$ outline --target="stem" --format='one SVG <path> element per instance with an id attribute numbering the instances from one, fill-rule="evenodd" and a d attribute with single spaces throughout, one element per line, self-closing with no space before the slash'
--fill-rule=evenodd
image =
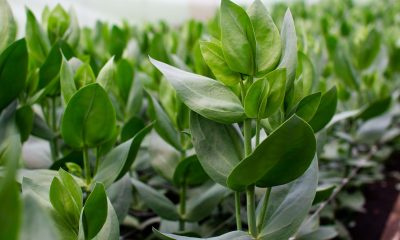
<path id="1" fill-rule="evenodd" d="M 185 221 L 184 219 L 186 211 L 186 182 L 184 182 L 181 187 L 180 190 L 180 197 L 179 208 L 180 212 L 179 227 L 179 231 L 185 231 Z"/>
<path id="2" fill-rule="evenodd" d="M 244 120 L 244 126 L 243 124 L 244 130 L 244 139 L 245 155 L 246 157 L 250 155 L 252 151 L 251 140 L 251 119 L 248 119 Z"/>
<path id="3" fill-rule="evenodd" d="M 241 213 L 241 207 L 240 196 L 240 192 L 236 191 L 235 192 L 235 212 L 236 222 L 237 230 L 242 230 Z"/>
<path id="4" fill-rule="evenodd" d="M 87 185 L 89 185 L 91 181 L 91 176 L 90 163 L 88 154 L 88 150 L 85 146 L 83 149 L 83 157 L 85 173 L 86 181 Z"/>
<path id="5" fill-rule="evenodd" d="M 97 173 L 100 161 L 99 152 L 99 148 L 98 146 L 95 150 L 96 160 L 94 172 L 94 175 Z"/>
<path id="6" fill-rule="evenodd" d="M 251 235 L 255 238 L 256 238 L 258 234 L 257 231 L 256 219 L 255 202 L 255 185 L 251 185 L 247 187 L 246 195 L 247 197 L 247 203 L 248 219 L 249 231 Z"/>
<path id="7" fill-rule="evenodd" d="M 254 145 L 258 146 L 260 142 L 260 137 L 261 125 L 260 123 L 261 119 L 259 118 L 257 118 L 256 123 L 256 144 Z"/>
<path id="8" fill-rule="evenodd" d="M 267 188 L 263 201 L 263 203 L 260 214 L 258 220 L 257 228 L 260 232 L 262 227 L 263 227 L 266 215 L 268 205 L 271 192 L 272 188 L 270 187 L 271 188 Z"/>

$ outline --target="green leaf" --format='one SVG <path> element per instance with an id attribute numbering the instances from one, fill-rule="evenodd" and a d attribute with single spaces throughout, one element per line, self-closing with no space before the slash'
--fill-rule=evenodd
<path id="1" fill-rule="evenodd" d="M 290 10 L 287 8 L 283 21 L 281 30 L 282 50 L 282 54 L 278 68 L 286 68 L 286 72 L 287 76 L 286 81 L 286 89 L 289 90 L 293 85 L 296 73 L 297 61 L 297 39 L 295 27 L 293 18 Z"/>
<path id="2" fill-rule="evenodd" d="M 365 39 L 359 43 L 359 46 L 355 47 L 356 52 L 355 53 L 356 57 L 356 61 L 358 69 L 365 69 L 369 67 L 373 62 L 376 58 L 379 52 L 380 52 L 381 46 L 382 33 L 378 32 L 376 29 L 372 29 L 368 34 Z"/>
<path id="3" fill-rule="evenodd" d="M 116 80 L 116 69 L 114 65 L 114 57 L 108 60 L 108 61 L 103 67 L 100 71 L 96 80 L 96 82 L 102 86 L 107 91 L 111 89 L 113 84 L 115 84 Z"/>
<path id="4" fill-rule="evenodd" d="M 220 16 L 221 38 L 222 49 L 225 60 L 231 70 L 248 75 L 254 75 L 256 71 L 255 55 L 256 41 L 252 24 L 249 17 L 244 9 L 229 0 L 221 0 Z"/>
<path id="5" fill-rule="evenodd" d="M 204 60 L 215 76 L 217 80 L 221 81 L 223 83 L 228 86 L 234 86 L 238 84 L 240 80 L 240 74 L 231 70 L 227 64 L 224 57 L 220 43 L 218 44 L 215 42 L 210 42 L 200 41 L 200 47 L 202 55 Z"/>
<path id="6" fill-rule="evenodd" d="M 334 59 L 335 72 L 338 77 L 343 81 L 343 84 L 354 90 L 359 90 L 359 80 L 357 77 L 355 70 L 350 61 L 348 54 L 345 50 L 340 47 L 338 47 L 335 54 Z"/>
<path id="7" fill-rule="evenodd" d="M 315 196 L 312 204 L 315 205 L 320 203 L 328 199 L 336 188 L 336 186 L 334 185 L 325 185 L 327 186 L 322 186 L 317 188 Z"/>
<path id="8" fill-rule="evenodd" d="M 117 215 L 119 222 L 121 222 L 122 223 L 127 216 L 130 209 L 133 203 L 132 185 L 129 177 L 126 173 L 123 177 L 108 187 L 106 191 L 107 191 L 107 196 L 108 196 Z"/>
<path id="9" fill-rule="evenodd" d="M 155 235 L 155 236 L 162 240 L 197 240 L 201 239 L 206 240 L 251 240 L 253 239 L 248 233 L 240 231 L 235 231 L 227 233 L 217 237 L 205 238 L 188 237 L 184 236 L 174 235 L 176 234 L 162 233 L 160 232 L 154 228 L 153 227 L 153 231 Z"/>
<path id="10" fill-rule="evenodd" d="M 161 217 L 168 220 L 176 221 L 180 218 L 175 205 L 167 198 L 165 196 L 149 186 L 135 179 L 131 179 L 132 183 L 137 191 L 137 192 L 146 205 L 148 207 Z"/>
<path id="11" fill-rule="evenodd" d="M 208 175 L 206 174 L 201 165 L 196 155 L 193 155 L 186 158 L 179 162 L 179 163 L 175 170 L 173 177 L 174 184 L 178 186 L 182 186 L 184 184 L 191 186 L 195 185 L 199 185 L 203 183 L 207 180 L 209 179 Z"/>
<path id="12" fill-rule="evenodd" d="M 264 222 L 261 232 L 259 233 L 260 239 L 288 239 L 295 234 L 304 220 L 307 216 L 315 195 L 318 181 L 318 160 L 315 158 L 309 168 L 301 177 L 290 183 L 280 186 L 272 188 Z M 257 208 L 257 212 L 260 213 L 261 203 Z"/>
<path id="13" fill-rule="evenodd" d="M 221 124 L 211 121 L 193 112 L 192 111 L 190 118 L 190 126 L 193 145 L 200 163 L 205 171 L 210 177 L 214 181 L 224 186 L 228 186 L 226 182 L 229 174 L 244 156 L 243 150 L 244 148 L 242 136 L 239 130 L 233 126 Z"/>
<path id="14" fill-rule="evenodd" d="M 28 49 L 29 53 L 29 57 L 34 61 L 37 62 L 37 65 L 42 65 L 46 59 L 51 47 L 50 42 L 45 33 L 32 12 L 28 9 L 26 9 L 26 14 L 27 18 L 25 32 Z"/>
<path id="15" fill-rule="evenodd" d="M 63 8 L 60 4 L 57 4 L 55 8 L 50 12 L 47 21 L 47 30 L 50 41 L 53 42 L 60 38 L 64 36 L 65 33 L 69 27 L 70 23 L 70 17 L 69 15 Z"/>
<path id="16" fill-rule="evenodd" d="M 315 72 L 314 67 L 311 61 L 307 55 L 300 51 L 298 51 L 298 61 L 296 73 L 296 78 L 301 78 L 301 96 L 305 96 L 311 94 L 312 88 L 316 80 Z"/>
<path id="17" fill-rule="evenodd" d="M 21 137 L 21 141 L 24 142 L 28 139 L 33 128 L 34 117 L 34 113 L 30 105 L 26 105 L 17 109 L 15 119 L 16 119 L 16 123 L 18 127 Z"/>
<path id="18" fill-rule="evenodd" d="M 14 18 L 13 14 L 7 0 L 0 0 L 0 36 L 3 36 L 0 40 L 0 52 L 1 52 L 9 45 L 15 40 L 17 31 L 17 25 Z"/>
<path id="19" fill-rule="evenodd" d="M 256 0 L 252 4 L 247 11 L 251 21 L 254 31 L 256 42 L 256 55 L 257 75 L 261 75 L 270 71 L 277 65 L 280 59 L 282 50 L 281 41 L 279 31 L 272 19 L 270 15 L 264 5 L 260 0 Z"/>
<path id="20" fill-rule="evenodd" d="M 65 38 L 68 44 L 74 49 L 76 49 L 79 43 L 80 37 L 80 32 L 81 30 L 79 26 L 78 20 L 76 14 L 76 12 L 73 7 L 69 11 L 70 20 L 70 24 L 65 34 Z"/>
<path id="21" fill-rule="evenodd" d="M 22 39 L 15 42 L 8 47 L 1 53 L 0 58 L 0 112 L 14 100 L 19 96 L 20 92 L 24 89 L 27 76 L 28 66 L 28 56 L 25 39 Z"/>
<path id="22" fill-rule="evenodd" d="M 295 114 L 303 119 L 307 122 L 311 120 L 317 111 L 319 104 L 320 106 L 321 96 L 321 92 L 317 92 L 309 95 L 303 98 L 296 107 Z"/>
<path id="23" fill-rule="evenodd" d="M 380 99 L 373 102 L 367 105 L 362 109 L 361 109 L 359 113 L 356 117 L 365 121 L 380 115 L 387 111 L 389 108 L 391 104 L 391 97 L 387 97 L 387 98 Z"/>
<path id="24" fill-rule="evenodd" d="M 262 78 L 257 80 L 256 80 L 249 88 L 245 97 L 244 104 L 244 108 L 247 116 L 251 118 L 255 118 L 262 119 L 268 114 L 265 112 L 269 93 L 269 84 L 267 79 L 266 78 Z"/>
<path id="25" fill-rule="evenodd" d="M 65 142 L 74 148 L 95 147 L 100 145 L 113 137 L 116 121 L 115 111 L 104 89 L 96 83 L 85 86 L 78 91 L 77 91 L 70 100 L 67 106 L 62 120 L 61 129 L 61 133 Z"/>
<path id="26" fill-rule="evenodd" d="M 56 136 L 47 124 L 39 115 L 35 113 L 34 115 L 33 124 L 32 135 L 46 140 L 51 140 L 55 138 Z"/>
<path id="27" fill-rule="evenodd" d="M 134 116 L 126 122 L 121 131 L 120 138 L 121 136 L 121 142 L 124 142 L 128 140 L 138 133 L 141 130 L 145 127 L 145 123 L 144 122 L 141 118 L 137 117 Z"/>
<path id="28" fill-rule="evenodd" d="M 285 96 L 286 84 L 286 69 L 276 69 L 265 76 L 269 83 L 270 91 L 269 89 L 269 94 L 265 108 L 264 113 L 265 113 L 264 117 L 270 117 L 280 109 L 284 101 Z"/>
<path id="29" fill-rule="evenodd" d="M 148 106 L 148 112 L 150 116 L 151 119 L 155 121 L 155 129 L 160 136 L 168 143 L 172 146 L 179 151 L 181 151 L 182 150 L 179 132 L 175 129 L 173 124 L 166 113 L 155 98 L 148 93 L 147 96 L 149 105 Z"/>
<path id="30" fill-rule="evenodd" d="M 77 70 L 76 70 L 74 78 L 75 84 L 77 87 L 79 89 L 89 84 L 97 82 L 96 81 L 96 79 L 90 64 L 86 63 L 81 64 Z"/>
<path id="31" fill-rule="evenodd" d="M 77 90 L 74 80 L 74 76 L 73 71 L 67 60 L 63 55 L 62 57 L 62 62 L 60 70 L 60 84 L 63 101 L 64 105 L 66 106 L 71 98 Z"/>
<path id="32" fill-rule="evenodd" d="M 187 201 L 186 205 L 186 213 L 184 219 L 191 222 L 197 222 L 202 220 L 210 214 L 218 205 L 230 191 L 226 188 L 218 184 L 214 184 L 214 185 L 210 187 L 206 192 L 202 192 L 198 195 L 193 197 Z"/>
<path id="33" fill-rule="evenodd" d="M 265 187 L 270 187 L 284 184 L 294 180 L 303 174 L 309 166 L 315 154 L 316 148 L 316 142 L 313 131 L 309 125 L 302 119 L 294 115 L 285 122 L 262 142 L 248 157 L 239 162 L 228 176 L 227 183 L 230 188 L 239 191 L 244 190 L 246 186 L 257 183 L 258 186 Z"/>
<path id="34" fill-rule="evenodd" d="M 115 181 L 122 177 L 128 172 L 136 157 L 140 147 L 140 145 L 146 135 L 150 132 L 152 128 L 152 123 L 137 133 L 134 137 L 127 141 L 119 145 L 110 151 L 99 164 L 98 171 L 94 177 L 94 182 L 99 182 L 103 183 L 105 187 L 109 186 Z"/>
<path id="35" fill-rule="evenodd" d="M 190 109 L 211 120 L 223 123 L 228 123 L 241 122 L 245 117 L 244 110 L 238 97 L 230 89 L 219 82 L 209 78 L 184 71 L 150 58 L 151 63 L 160 70 L 175 89 L 178 96 Z"/>
<path id="36" fill-rule="evenodd" d="M 308 121 L 308 122 L 315 132 L 319 131 L 327 125 L 333 117 L 336 111 L 337 101 L 337 92 L 336 87 L 332 87 L 332 88 L 323 94 L 321 98 L 320 103 L 317 110 L 312 119 Z"/>
<path id="37" fill-rule="evenodd" d="M 91 239 L 95 237 L 103 227 L 107 219 L 108 207 L 108 202 L 106 194 L 104 187 L 101 183 L 97 183 L 85 202 L 85 205 L 81 214 L 81 220 L 83 227 L 85 239 Z"/>

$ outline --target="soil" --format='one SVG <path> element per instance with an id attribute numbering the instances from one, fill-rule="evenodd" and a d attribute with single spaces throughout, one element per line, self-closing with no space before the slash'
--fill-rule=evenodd
<path id="1" fill-rule="evenodd" d="M 399 191 L 394 187 L 399 183 L 398 179 L 393 178 L 391 173 L 395 171 L 400 171 L 400 153 L 396 153 L 386 162 L 384 172 L 385 176 L 385 180 L 365 186 L 363 190 L 366 199 L 365 212 L 356 214 L 355 218 L 356 226 L 350 229 L 353 240 L 380 240 L 385 227 L 386 223 L 396 201 Z"/>

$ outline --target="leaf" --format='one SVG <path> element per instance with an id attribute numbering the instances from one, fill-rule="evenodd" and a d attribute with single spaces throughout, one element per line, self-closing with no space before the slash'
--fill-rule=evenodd
<path id="1" fill-rule="evenodd" d="M 34 136 L 47 140 L 51 140 L 55 138 L 56 136 L 47 124 L 38 114 L 34 113 L 33 124 L 33 126 L 31 134 Z"/>
<path id="2" fill-rule="evenodd" d="M 74 80 L 74 75 L 72 69 L 67 60 L 63 55 L 62 57 L 62 63 L 60 69 L 60 84 L 63 101 L 64 105 L 66 106 L 71 98 L 77 90 Z"/>
<path id="3" fill-rule="evenodd" d="M 29 53 L 29 57 L 34 61 L 37 62 L 37 65 L 42 65 L 46 59 L 51 47 L 50 42 L 42 28 L 35 17 L 31 10 L 26 9 L 26 19 L 27 17 L 25 32 L 26 40 Z"/>
<path id="4" fill-rule="evenodd" d="M 190 126 L 193 145 L 200 163 L 205 171 L 210 177 L 214 181 L 224 186 L 228 186 L 226 182 L 229 174 L 244 156 L 243 150 L 244 148 L 242 136 L 238 129 L 230 125 L 225 125 L 211 121 L 193 112 L 192 111 L 190 118 Z"/>
<path id="5" fill-rule="evenodd" d="M 282 50 L 282 55 L 279 64 L 277 68 L 285 68 L 287 76 L 286 81 L 286 90 L 289 90 L 293 85 L 296 73 L 297 61 L 297 39 L 295 27 L 293 18 L 290 10 L 287 8 L 283 21 L 281 30 Z"/>
<path id="6" fill-rule="evenodd" d="M 284 184 L 294 180 L 302 175 L 308 168 L 315 154 L 316 148 L 316 142 L 313 131 L 309 125 L 305 121 L 294 115 L 285 122 L 262 142 L 248 157 L 239 162 L 228 176 L 227 183 L 230 188 L 239 191 L 244 190 L 246 186 L 257 183 L 258 186 L 265 187 L 270 187 Z"/>
<path id="7" fill-rule="evenodd" d="M 301 177 L 290 183 L 280 186 L 272 188 L 268 206 L 267 208 L 266 215 L 262 229 L 259 234 L 260 239 L 288 239 L 295 234 L 305 218 L 307 217 L 308 213 L 315 195 L 318 181 L 318 160 L 315 158 L 309 168 Z M 261 205 L 263 201 L 261 200 L 256 212 L 259 214 L 260 212 Z"/>
<path id="8" fill-rule="evenodd" d="M 147 96 L 149 105 L 148 106 L 148 111 L 151 119 L 155 121 L 155 129 L 160 136 L 167 142 L 176 149 L 180 151 L 182 150 L 180 136 L 179 132 L 174 128 L 173 124 L 166 113 L 155 98 L 148 93 Z"/>
<path id="9" fill-rule="evenodd" d="M 300 117 L 307 122 L 311 120 L 317 111 L 320 104 L 321 98 L 321 92 L 317 92 L 309 95 L 303 98 L 296 107 L 295 114 Z"/>
<path id="10" fill-rule="evenodd" d="M 247 11 L 251 21 L 254 31 L 256 43 L 256 63 L 257 67 L 258 75 L 262 74 L 267 73 L 273 69 L 278 63 L 280 59 L 282 50 L 280 34 L 270 15 L 264 5 L 260 0 L 255 0 L 252 4 Z"/>
<path id="11" fill-rule="evenodd" d="M 119 222 L 122 223 L 127 215 L 131 207 L 133 202 L 132 185 L 129 177 L 127 173 L 122 178 L 117 181 L 109 186 L 106 191 L 107 191 L 107 196 L 108 196 L 117 215 L 118 219 Z"/>
<path id="12" fill-rule="evenodd" d="M 54 8 L 49 14 L 47 21 L 47 31 L 50 41 L 53 42 L 60 38 L 64 36 L 65 33 L 69 27 L 70 23 L 70 17 L 69 15 L 63 8 L 60 4 L 57 4 Z"/>
<path id="13" fill-rule="evenodd" d="M 65 35 L 67 43 L 74 49 L 76 49 L 79 43 L 80 37 L 80 29 L 77 17 L 74 8 L 69 9 L 70 23 L 69 27 L 66 32 Z"/>
<path id="14" fill-rule="evenodd" d="M 145 127 L 145 123 L 144 122 L 141 118 L 133 116 L 129 121 L 128 120 L 122 128 L 120 136 L 121 138 L 121 142 L 124 142 L 128 140 L 138 133 L 141 130 Z"/>
<path id="15" fill-rule="evenodd" d="M 338 237 L 338 231 L 337 233 L 336 227 L 332 226 L 321 226 L 323 227 L 319 227 L 316 231 L 297 237 L 296 239 L 301 240 L 325 240 L 334 239 L 337 235 Z"/>
<path id="16" fill-rule="evenodd" d="M 339 47 L 338 47 L 335 53 L 334 60 L 335 72 L 338 77 L 343 81 L 343 84 L 354 90 L 359 90 L 359 79 L 358 79 L 355 71 L 354 68 L 351 63 L 347 52 L 343 49 Z"/>
<path id="17" fill-rule="evenodd" d="M 311 94 L 312 88 L 316 79 L 314 67 L 311 61 L 308 56 L 304 53 L 300 51 L 298 51 L 298 61 L 296 73 L 296 78 L 301 78 L 301 96 L 305 96 Z"/>
<path id="18" fill-rule="evenodd" d="M 118 239 L 120 236 L 119 225 L 118 218 L 114 209 L 110 201 L 107 198 L 107 218 L 103 226 L 96 236 L 92 238 L 93 240 L 114 239 Z"/>
<path id="19" fill-rule="evenodd" d="M 33 126 L 34 117 L 34 113 L 30 105 L 26 105 L 17 109 L 15 117 L 16 123 L 18 127 L 21 137 L 21 141 L 24 142 L 28 139 L 32 130 Z"/>
<path id="20" fill-rule="evenodd" d="M 83 227 L 85 239 L 91 239 L 95 237 L 99 232 L 101 230 L 107 219 L 108 211 L 108 202 L 104 187 L 101 183 L 97 183 L 87 199 L 84 207 L 81 214 L 81 220 Z"/>
<path id="21" fill-rule="evenodd" d="M 230 191 L 226 188 L 218 184 L 215 184 L 205 192 L 201 192 L 198 196 L 194 196 L 186 202 L 186 213 L 184 219 L 191 222 L 197 222 L 202 220 L 209 215 L 224 198 Z"/>
<path id="22" fill-rule="evenodd" d="M 376 29 L 372 29 L 368 34 L 365 39 L 359 43 L 360 45 L 358 48 L 356 47 L 356 56 L 357 67 L 360 69 L 365 69 L 369 67 L 371 65 L 378 55 L 380 51 L 381 47 L 382 37 L 382 33 L 378 32 Z"/>
<path id="23" fill-rule="evenodd" d="M 95 83 L 86 86 L 77 91 L 70 100 L 67 106 L 62 120 L 61 129 L 61 133 L 65 142 L 74 148 L 93 147 L 98 146 L 112 138 L 116 123 L 116 118 L 114 109 L 109 99 L 107 94 L 101 86 Z"/>
<path id="24" fill-rule="evenodd" d="M 151 187 L 146 185 L 138 180 L 131 178 L 132 183 L 137 191 L 140 197 L 146 205 L 148 207 L 161 217 L 168 220 L 176 221 L 180 218 L 176 207 L 170 200 L 160 193 Z"/>
<path id="25" fill-rule="evenodd" d="M 320 103 L 317 110 L 312 119 L 308 121 L 308 122 L 313 129 L 315 133 L 319 131 L 323 128 L 330 122 L 334 115 L 336 111 L 337 101 L 337 92 L 336 87 L 332 87 L 332 88 L 323 94 L 321 98 Z"/>
<path id="26" fill-rule="evenodd" d="M 276 69 L 265 76 L 269 83 L 270 91 L 269 89 L 269 94 L 265 108 L 265 113 L 264 117 L 269 117 L 271 116 L 279 110 L 283 103 L 284 102 L 286 86 L 286 69 Z"/>
<path id="27" fill-rule="evenodd" d="M 209 78 L 184 71 L 150 58 L 151 63 L 163 73 L 163 74 L 175 89 L 178 96 L 190 109 L 211 120 L 223 123 L 228 123 L 241 122 L 245 117 L 244 110 L 239 99 L 230 89 L 219 82 Z"/>
<path id="28" fill-rule="evenodd" d="M 0 0 L 0 31 L 0 36 L 3 36 L 0 40 L 0 53 L 15 40 L 17 31 L 17 25 L 12 12 L 10 6 L 7 1 L 8 0 Z"/>
<path id="29" fill-rule="evenodd" d="M 266 106 L 269 92 L 269 84 L 266 78 L 261 78 L 252 83 L 252 84 L 249 88 L 245 97 L 244 104 L 244 108 L 247 116 L 251 118 L 255 118 L 262 119 L 268 114 L 265 111 Z"/>
<path id="30" fill-rule="evenodd" d="M 97 82 L 96 81 L 96 79 L 90 64 L 86 63 L 82 63 L 84 64 L 81 64 L 77 70 L 76 70 L 74 78 L 75 84 L 77 87 L 79 89 L 89 84 Z"/>
<path id="31" fill-rule="evenodd" d="M 224 57 L 221 46 L 215 42 L 210 42 L 200 41 L 200 46 L 201 52 L 205 62 L 211 70 L 214 75 L 215 75 L 216 79 L 228 86 L 234 86 L 238 84 L 240 80 L 240 74 L 231 70 L 227 64 Z"/>
<path id="32" fill-rule="evenodd" d="M 97 83 L 103 87 L 107 91 L 111 89 L 113 84 L 115 84 L 116 80 L 116 69 L 114 63 L 114 57 L 108 60 L 108 61 L 103 67 L 100 71 L 96 80 Z"/>
<path id="33" fill-rule="evenodd" d="M 221 41 L 223 54 L 226 62 L 232 71 L 248 75 L 254 75 L 256 71 L 255 55 L 256 41 L 252 24 L 248 15 L 242 8 L 229 0 L 221 0 L 220 17 Z"/>
<path id="34" fill-rule="evenodd" d="M 317 188 L 315 197 L 312 204 L 315 205 L 327 200 L 331 195 L 336 188 L 338 186 L 332 185 L 325 185 L 327 186 L 322 186 Z"/>
<path id="35" fill-rule="evenodd" d="M 387 98 L 380 99 L 373 102 L 367 105 L 361 109 L 359 113 L 356 117 L 365 121 L 380 115 L 387 111 L 389 108 L 391 104 L 391 97 L 387 97 Z"/>
<path id="36" fill-rule="evenodd" d="M 110 151 L 99 164 L 98 171 L 94 177 L 93 182 L 99 182 L 103 183 L 105 187 L 109 186 L 115 181 L 121 178 L 128 172 L 136 157 L 140 147 L 140 145 L 144 138 L 151 130 L 153 125 L 150 124 L 138 132 L 134 137 L 127 141 L 119 145 Z"/>
<path id="37" fill-rule="evenodd" d="M 203 183 L 207 180 L 209 179 L 208 175 L 206 174 L 201 165 L 196 155 L 192 155 L 180 161 L 174 172 L 173 179 L 174 184 L 178 186 L 182 186 L 183 184 L 191 186 L 195 185 L 199 185 Z"/>
<path id="38" fill-rule="evenodd" d="M 25 39 L 22 39 L 15 42 L 8 47 L 1 53 L 0 58 L 0 112 L 14 100 L 19 96 L 20 92 L 24 89 L 27 76 L 28 66 L 28 56 Z"/>
<path id="39" fill-rule="evenodd" d="M 157 238 L 164 240 L 194 240 L 198 239 L 209 240 L 251 240 L 253 239 L 248 233 L 240 231 L 235 231 L 227 233 L 217 237 L 205 238 L 188 237 L 176 235 L 175 234 L 163 233 L 160 232 L 154 228 L 153 227 L 153 232 Z"/>

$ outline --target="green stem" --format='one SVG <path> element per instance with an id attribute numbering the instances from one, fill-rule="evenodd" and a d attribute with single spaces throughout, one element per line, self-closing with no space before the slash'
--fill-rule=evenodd
<path id="1" fill-rule="evenodd" d="M 179 230 L 181 231 L 185 231 L 185 220 L 184 220 L 186 212 L 186 182 L 184 182 L 181 187 L 180 190 L 180 196 L 179 209 L 180 215 L 179 226 Z"/>
<path id="2" fill-rule="evenodd" d="M 237 230 L 241 231 L 242 230 L 241 213 L 241 207 L 240 196 L 240 192 L 236 191 L 235 192 L 235 212 L 236 222 Z"/>
<path id="3" fill-rule="evenodd" d="M 98 146 L 95 150 L 96 160 L 94 172 L 94 175 L 97 173 L 100 161 L 99 151 L 99 147 Z"/>
<path id="4" fill-rule="evenodd" d="M 255 146 L 258 146 L 260 142 L 260 137 L 261 125 L 260 123 L 261 119 L 257 118 L 256 123 L 256 142 Z"/>
<path id="5" fill-rule="evenodd" d="M 256 238 L 258 234 L 257 230 L 256 219 L 255 200 L 255 185 L 252 185 L 248 186 L 246 191 L 247 201 L 248 220 L 249 230 L 250 234 L 255 238 Z"/>
<path id="6" fill-rule="evenodd" d="M 88 154 L 88 150 L 85 146 L 83 149 L 83 156 L 84 166 L 86 181 L 87 185 L 89 185 L 91 181 L 91 176 L 90 163 Z"/>
<path id="7" fill-rule="evenodd" d="M 263 227 L 267 210 L 268 205 L 271 192 L 272 188 L 270 187 L 271 188 L 267 188 L 263 201 L 263 202 L 260 214 L 257 223 L 258 221 L 257 228 L 260 233 L 262 227 Z"/>

